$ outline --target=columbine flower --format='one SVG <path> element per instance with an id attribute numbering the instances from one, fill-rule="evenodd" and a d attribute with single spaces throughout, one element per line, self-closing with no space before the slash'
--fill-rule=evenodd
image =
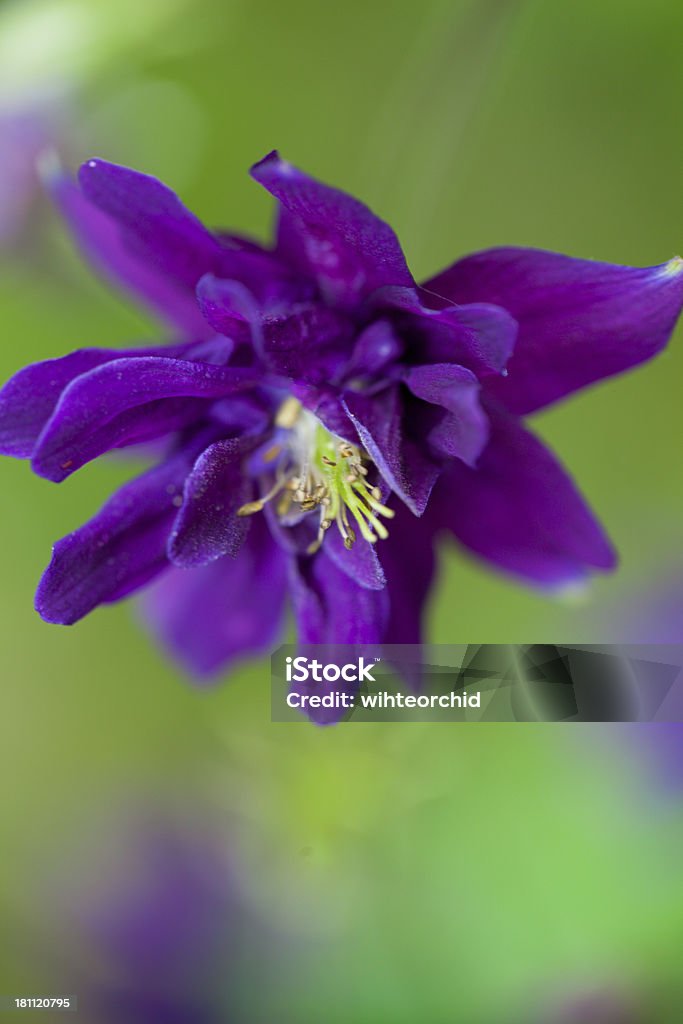
<path id="1" fill-rule="evenodd" d="M 88 1019 L 107 1024 L 217 1024 L 226 1020 L 241 1020 L 244 965 L 258 955 L 266 965 L 278 951 L 274 934 L 250 907 L 248 881 L 235 856 L 232 836 L 215 827 L 208 817 L 208 809 L 172 807 L 166 798 L 154 798 L 115 815 L 100 818 L 96 834 L 83 836 L 69 851 L 69 863 L 51 872 L 41 893 L 40 924 L 33 927 L 42 939 L 38 947 L 51 970 L 68 981 Z"/>
<path id="2" fill-rule="evenodd" d="M 524 581 L 550 588 L 563 587 L 616 564 L 612 546 L 560 464 L 522 422 L 521 417 L 652 357 L 665 346 L 683 303 L 683 260 L 648 269 L 633 269 L 532 250 L 498 249 L 467 257 L 420 286 L 415 284 L 393 230 L 358 201 L 308 177 L 272 152 L 251 173 L 278 201 L 277 239 L 272 249 L 206 229 L 159 180 L 95 159 L 80 169 L 80 188 L 56 181 L 55 192 L 82 245 L 95 260 L 136 291 L 180 330 L 181 340 L 169 346 L 121 351 L 86 349 L 20 371 L 0 393 L 0 443 L 5 454 L 31 459 L 35 473 L 57 482 L 111 449 L 166 438 L 165 455 L 157 465 L 121 489 L 90 522 L 58 542 L 37 594 L 37 608 L 46 621 L 71 624 L 102 603 L 118 600 L 157 578 L 151 617 L 155 629 L 181 661 L 202 674 L 221 668 L 236 656 L 270 647 L 279 633 L 288 588 L 303 642 L 415 642 L 432 574 L 434 532 L 445 528 L 482 559 Z"/>

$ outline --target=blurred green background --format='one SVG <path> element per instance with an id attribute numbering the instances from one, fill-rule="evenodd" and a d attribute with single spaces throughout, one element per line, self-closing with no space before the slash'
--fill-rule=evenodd
<path id="1" fill-rule="evenodd" d="M 52 904 L 43 880 L 115 805 L 151 788 L 207 804 L 229 832 L 247 904 L 280 938 L 236 980 L 244 1020 L 310 1022 L 506 1022 L 546 1020 L 576 992 L 596 988 L 634 1005 L 634 1020 L 677 1021 L 682 990 L 678 952 L 683 935 L 682 804 L 658 789 L 658 771 L 636 733 L 606 728 L 538 726 L 356 725 L 327 730 L 270 724 L 268 665 L 251 663 L 211 690 L 197 691 L 158 653 L 138 623 L 134 603 L 99 611 L 72 629 L 46 626 L 33 611 L 33 592 L 54 540 L 82 522 L 131 471 L 130 458 L 92 463 L 60 488 L 33 477 L 25 463 L 2 462 L 0 623 L 1 723 L 0 912 L 7 935 L 0 971 L 0 993 L 55 991 L 63 984 L 49 949 L 74 940 L 69 923 Z M 418 280 L 472 250 L 500 244 L 528 245 L 638 266 L 664 262 L 683 247 L 681 127 L 683 8 L 673 0 L 575 0 L 570 4 L 529 0 L 292 2 L 232 0 L 97 0 L 25 0 L 0 6 L 0 115 L 36 110 L 69 165 L 96 154 L 159 175 L 208 223 L 267 237 L 272 202 L 247 175 L 248 166 L 274 147 L 309 172 L 362 198 L 395 226 Z M 598 581 L 581 607 L 552 602 L 490 573 L 453 550 L 444 551 L 428 622 L 432 642 L 604 641 L 606 624 L 679 559 L 683 529 L 683 478 L 681 471 L 683 331 L 668 352 L 650 366 L 588 391 L 537 419 L 536 427 L 568 465 L 621 551 L 622 567 L 614 577 Z M 0 258 L 0 375 L 84 345 L 119 345 L 163 333 L 83 268 L 28 173 L 23 222 Z M 283 971 L 279 949 L 289 949 L 292 963 Z M 78 979 L 83 1002 L 90 979 Z"/>

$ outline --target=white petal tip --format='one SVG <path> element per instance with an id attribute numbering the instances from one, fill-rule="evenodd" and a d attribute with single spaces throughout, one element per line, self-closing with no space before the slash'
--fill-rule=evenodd
<path id="1" fill-rule="evenodd" d="M 679 256 L 675 256 L 664 265 L 662 269 L 662 276 L 667 277 L 673 277 L 683 273 L 683 258 Z"/>
<path id="2" fill-rule="evenodd" d="M 577 580 L 561 584 L 552 591 L 552 597 L 566 606 L 576 607 L 584 605 L 588 602 L 591 590 L 590 582 L 583 580 Z"/>

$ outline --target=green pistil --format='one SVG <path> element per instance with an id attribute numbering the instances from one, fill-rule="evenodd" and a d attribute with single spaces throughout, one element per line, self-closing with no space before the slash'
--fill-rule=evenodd
<path id="1" fill-rule="evenodd" d="M 326 489 L 329 503 L 325 520 L 336 521 L 347 547 L 351 547 L 355 540 L 355 535 L 348 522 L 348 511 L 352 515 L 362 536 L 370 543 L 376 543 L 378 538 L 387 539 L 388 530 L 378 517 L 392 518 L 395 512 L 381 503 L 379 488 L 370 488 L 366 481 L 367 469 L 364 463 L 364 458 L 359 449 L 333 435 L 319 424 L 316 433 L 314 463 L 327 484 Z"/>
<path id="2" fill-rule="evenodd" d="M 317 551 L 323 543 L 325 532 L 335 524 L 349 550 L 356 541 L 356 528 L 366 541 L 373 544 L 388 537 L 388 531 L 382 519 L 392 519 L 394 512 L 382 503 L 380 489 L 367 483 L 369 457 L 362 450 L 329 432 L 311 413 L 305 410 L 293 399 L 288 399 L 277 413 L 276 425 L 286 428 L 288 439 L 276 453 L 282 456 L 275 481 L 263 481 L 264 491 L 261 497 L 238 509 L 238 515 L 250 515 L 262 510 L 266 503 L 277 496 L 276 511 L 283 517 L 294 506 L 304 512 L 319 513 L 318 537 L 309 547 L 309 554 Z"/>

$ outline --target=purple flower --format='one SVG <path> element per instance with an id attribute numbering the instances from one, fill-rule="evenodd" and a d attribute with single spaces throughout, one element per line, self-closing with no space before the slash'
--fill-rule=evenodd
<path id="1" fill-rule="evenodd" d="M 40 193 L 37 166 L 40 155 L 52 144 L 54 129 L 50 129 L 50 119 L 46 111 L 30 110 L 9 111 L 0 109 L 0 146 L 2 153 L 0 164 L 0 255 L 12 249 L 20 239 L 31 213 L 34 201 Z"/>
<path id="2" fill-rule="evenodd" d="M 639 1007 L 635 1005 L 634 1000 L 615 991 L 605 989 L 595 991 L 569 1000 L 555 1013 L 544 1014 L 543 1021 L 550 1020 L 555 1024 L 638 1024 L 645 1019 Z"/>
<path id="3" fill-rule="evenodd" d="M 683 303 L 683 259 L 640 270 L 525 249 L 498 249 L 467 257 L 423 284 L 416 286 L 394 232 L 360 202 L 308 177 L 273 152 L 252 169 L 252 175 L 278 202 L 277 236 L 272 248 L 206 229 L 166 186 L 151 177 L 96 159 L 82 166 L 79 187 L 58 179 L 53 190 L 82 247 L 99 266 L 129 287 L 174 326 L 178 338 L 168 346 L 122 351 L 87 349 L 21 370 L 0 392 L 0 451 L 31 460 L 35 473 L 57 482 L 106 451 L 164 438 L 162 461 L 122 488 L 89 522 L 59 542 L 39 587 L 36 607 L 46 621 L 71 624 L 102 603 L 119 600 L 154 580 L 149 615 L 153 628 L 180 661 L 198 674 L 218 671 L 238 656 L 271 648 L 280 632 L 288 592 L 303 643 L 416 642 L 434 567 L 434 535 L 444 529 L 482 559 L 519 579 L 546 588 L 565 587 L 616 564 L 612 546 L 562 466 L 521 420 L 578 389 L 644 362 L 665 347 Z"/>
<path id="4" fill-rule="evenodd" d="M 247 1020 L 240 1009 L 241 975 L 250 957 L 260 955 L 265 963 L 276 953 L 276 936 L 250 908 L 245 878 L 237 866 L 231 837 L 211 823 L 205 810 L 174 809 L 162 798 L 126 810 L 125 814 L 99 820 L 97 835 L 85 836 L 69 853 L 68 864 L 51 874 L 40 901 L 43 954 L 55 973 L 68 981 L 88 1019 L 119 1024 L 218 1024 L 226 1019 Z"/>

